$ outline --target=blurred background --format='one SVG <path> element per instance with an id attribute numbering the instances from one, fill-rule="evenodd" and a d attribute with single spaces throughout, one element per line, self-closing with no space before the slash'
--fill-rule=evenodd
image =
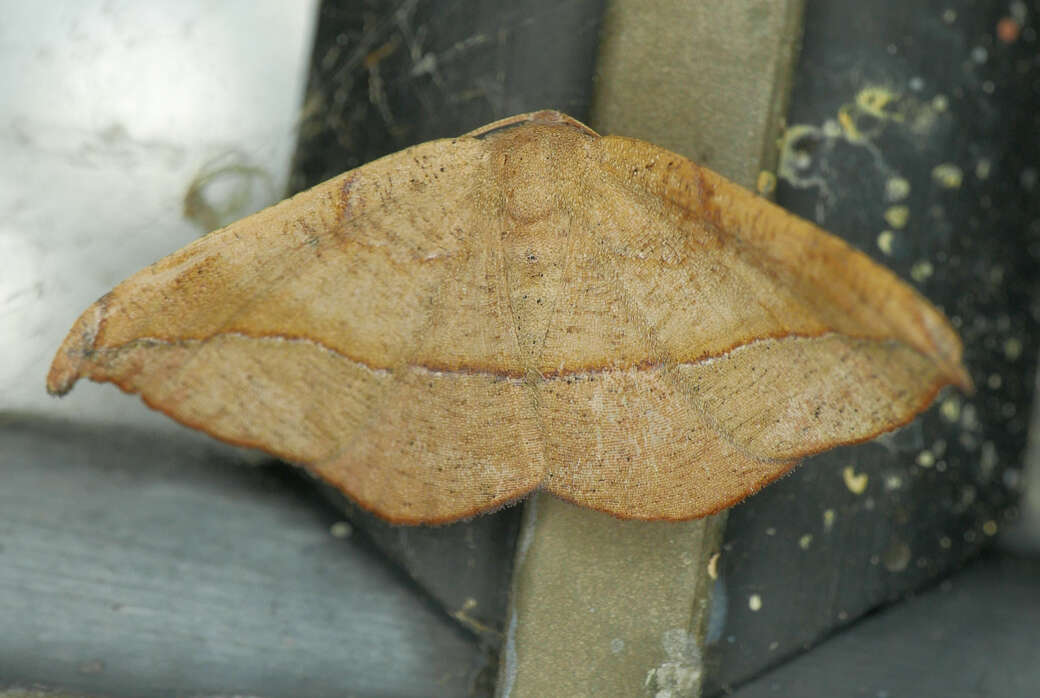
<path id="1" fill-rule="evenodd" d="M 292 468 L 191 432 L 111 387 L 84 382 L 60 401 L 44 393 L 44 378 L 54 351 L 81 310 L 125 277 L 204 234 L 340 172 L 417 142 L 458 134 L 512 113 L 555 107 L 599 128 L 651 139 L 714 167 L 851 241 L 943 307 L 963 336 L 977 394 L 944 393 L 919 421 L 871 443 L 819 456 L 731 512 L 717 546 L 718 568 L 705 598 L 711 622 L 694 655 L 703 696 L 1033 696 L 1040 685 L 1040 494 L 1036 411 L 1040 260 L 1040 59 L 1036 3 L 1005 0 L 859 3 L 848 0 L 733 2 L 722 22 L 706 2 L 422 0 L 29 3 L 0 1 L 0 686 L 0 695 L 485 696 L 495 691 L 521 506 L 450 527 L 411 529 L 386 526 Z M 641 53 L 675 34 L 680 47 L 662 57 Z M 694 695 L 695 690 L 655 686 L 647 678 L 646 695 Z M 642 106 L 622 107 L 627 82 Z M 684 150 L 682 134 L 700 130 L 705 134 Z M 767 124 L 752 139 L 748 114 Z M 741 90 L 761 83 L 760 98 Z"/>

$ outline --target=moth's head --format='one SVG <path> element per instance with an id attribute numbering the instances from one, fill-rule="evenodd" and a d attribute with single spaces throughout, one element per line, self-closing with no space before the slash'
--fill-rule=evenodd
<path id="1" fill-rule="evenodd" d="M 507 215 L 520 223 L 528 223 L 544 218 L 554 209 L 566 205 L 584 185 L 591 162 L 588 151 L 599 137 L 578 122 L 569 119 L 558 121 L 535 120 L 498 129 L 482 137 L 486 146 L 489 181 L 500 182 L 498 190 L 504 194 L 503 206 Z"/>

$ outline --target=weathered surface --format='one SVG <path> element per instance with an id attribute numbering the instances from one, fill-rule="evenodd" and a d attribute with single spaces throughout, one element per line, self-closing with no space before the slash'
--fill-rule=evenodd
<path id="1" fill-rule="evenodd" d="M 82 314 L 54 360 L 47 389 L 61 395 L 83 376 L 116 384 L 172 417 L 227 441 L 252 446 L 301 463 L 375 512 L 397 523 L 448 521 L 493 508 L 540 487 L 563 498 L 629 519 L 689 519 L 718 511 L 783 474 L 801 457 L 843 443 L 860 441 L 907 422 L 947 383 L 969 388 L 958 339 L 942 315 L 912 289 L 845 243 L 675 154 L 640 141 L 598 134 L 556 112 L 537 112 L 490 125 L 464 137 L 419 145 L 352 171 L 199 240 L 128 279 Z"/>
<path id="2" fill-rule="evenodd" d="M 693 619 L 704 607 L 691 603 L 691 598 L 705 599 L 705 586 L 711 586 L 702 563 L 704 549 L 718 544 L 711 536 L 699 536 L 704 521 L 664 522 L 622 521 L 548 497 L 536 495 L 526 504 L 524 525 L 518 543 L 514 588 L 497 694 L 503 698 L 550 695 L 571 696 L 629 696 L 656 695 L 659 689 L 676 688 L 675 697 L 694 695 L 687 690 L 699 685 L 703 674 L 703 659 Z"/>
<path id="3" fill-rule="evenodd" d="M 0 418 L 0 593 L 0 697 L 10 686 L 43 686 L 101 698 L 163 698 L 169 696 L 260 696 L 267 698 L 373 696 L 458 698 L 467 694 L 485 658 L 478 642 L 432 605 L 358 533 L 345 538 L 335 532 L 343 514 L 323 500 L 306 481 L 283 467 L 245 467 L 212 442 L 157 437 L 155 432 L 121 426 L 103 427 L 6 415 Z"/>

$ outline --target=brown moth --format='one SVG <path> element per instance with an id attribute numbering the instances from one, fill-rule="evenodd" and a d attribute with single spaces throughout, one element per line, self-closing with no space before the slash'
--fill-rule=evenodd
<path id="1" fill-rule="evenodd" d="M 46 384 L 51 394 L 66 394 L 80 377 L 113 383 L 178 421 L 231 443 L 255 447 L 304 466 L 383 518 L 400 523 L 446 522 L 495 508 L 537 489 L 623 518 L 680 520 L 704 516 L 734 504 L 783 474 L 806 455 L 868 439 L 909 422 L 948 383 L 970 391 L 959 339 L 942 314 L 910 287 L 839 239 L 674 153 L 635 139 L 600 135 L 564 114 L 546 111 L 504 119 L 458 138 L 425 143 L 365 165 L 200 239 L 129 278 L 84 311 L 54 358 Z"/>

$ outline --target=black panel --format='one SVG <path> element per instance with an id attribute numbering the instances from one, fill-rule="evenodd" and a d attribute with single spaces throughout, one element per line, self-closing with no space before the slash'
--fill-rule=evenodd
<path id="1" fill-rule="evenodd" d="M 292 183 L 299 190 L 381 156 L 420 142 L 457 135 L 505 116 L 552 107 L 583 120 L 588 110 L 603 0 L 465 0 L 392 2 L 385 0 L 328 0 L 322 4 Z"/>
<path id="2" fill-rule="evenodd" d="M 976 552 L 1014 517 L 1038 347 L 1037 260 L 1040 255 L 1040 212 L 1037 201 L 1040 72 L 1035 31 L 1024 3 L 951 1 L 929 2 L 832 0 L 808 3 L 803 47 L 793 92 L 778 193 L 778 203 L 842 236 L 890 268 L 947 311 L 966 343 L 966 363 L 978 387 L 974 396 L 945 393 L 930 412 L 896 434 L 859 447 L 840 449 L 811 459 L 792 474 L 731 511 L 722 558 L 716 621 L 717 640 L 710 655 L 708 695 L 741 682 L 883 604 L 891 602 L 946 574 Z M 893 206 L 906 206 L 906 226 L 898 227 L 900 211 Z"/>

